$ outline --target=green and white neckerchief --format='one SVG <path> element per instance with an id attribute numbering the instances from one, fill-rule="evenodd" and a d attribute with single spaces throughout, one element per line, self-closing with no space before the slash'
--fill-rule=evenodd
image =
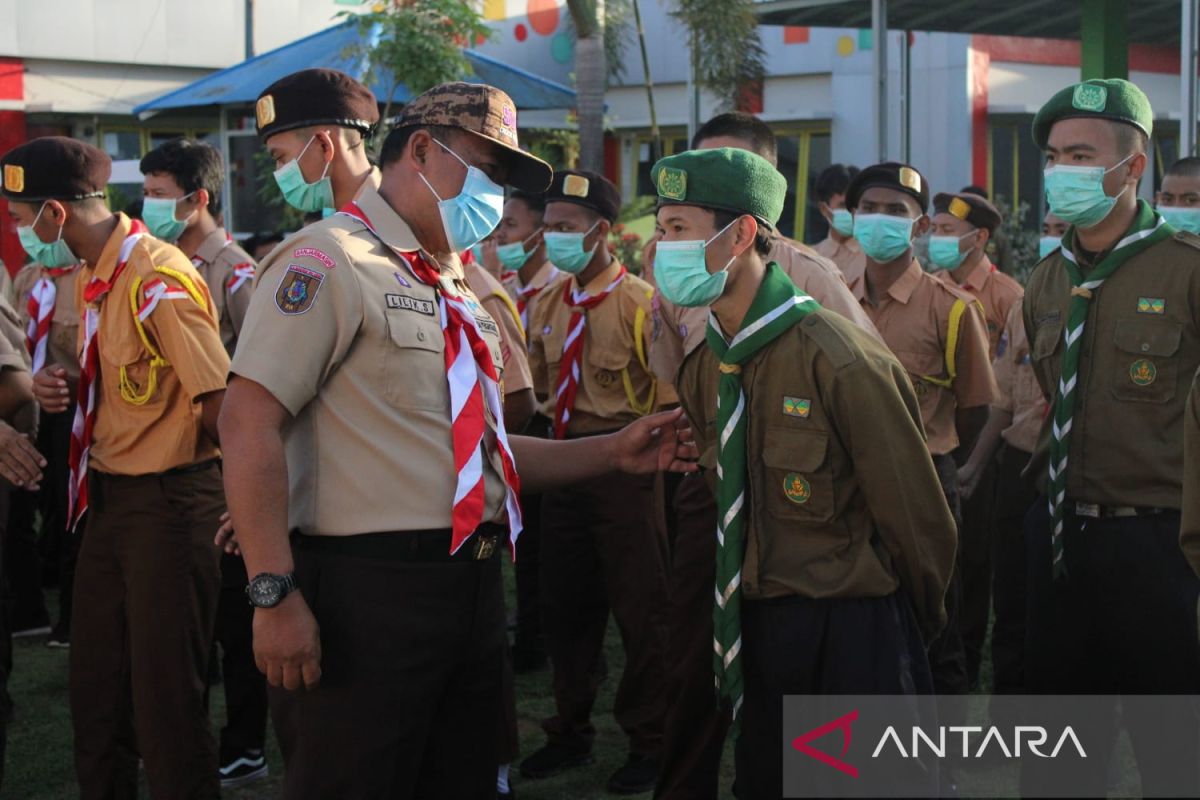
<path id="1" fill-rule="evenodd" d="M 714 617 L 714 672 L 718 697 L 729 699 L 735 721 L 742 705 L 743 684 L 740 654 L 742 644 L 740 610 L 742 565 L 745 551 L 747 462 L 747 440 L 746 398 L 741 381 L 741 369 L 756 353 L 820 306 L 815 300 L 800 292 L 777 264 L 771 263 L 738 333 L 727 343 L 714 316 L 710 316 L 706 337 L 707 343 L 720 360 L 716 428 L 719 433 L 716 496 L 718 510 L 716 574 Z"/>
<path id="2" fill-rule="evenodd" d="M 1056 578 L 1064 575 L 1063 538 L 1069 446 L 1078 385 L 1078 372 L 1083 333 L 1093 295 L 1125 261 L 1156 243 L 1173 235 L 1175 230 L 1144 201 L 1139 201 L 1138 213 L 1130 229 L 1109 253 L 1084 276 L 1079 267 L 1072 247 L 1064 246 L 1061 251 L 1072 286 L 1064 333 L 1060 380 L 1054 402 L 1051 432 L 1049 473 L 1049 508 L 1052 524 L 1053 573 Z M 1064 238 L 1064 243 L 1077 241 L 1073 227 Z"/>

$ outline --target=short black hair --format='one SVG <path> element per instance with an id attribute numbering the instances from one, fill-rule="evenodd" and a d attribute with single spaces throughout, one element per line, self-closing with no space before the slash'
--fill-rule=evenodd
<path id="1" fill-rule="evenodd" d="M 775 242 L 774 232 L 760 221 L 756 220 L 758 227 L 755 239 L 754 246 L 757 253 L 764 258 L 769 256 Z M 711 209 L 714 217 L 714 227 L 719 231 L 727 227 L 735 220 L 747 214 L 717 209 Z"/>
<path id="2" fill-rule="evenodd" d="M 1196 157 L 1189 156 L 1180 159 L 1174 162 L 1166 171 L 1165 175 L 1169 175 L 1192 178 L 1196 177 L 1200 177 L 1200 157 Z"/>
<path id="3" fill-rule="evenodd" d="M 1133 125 L 1118 121 L 1112 121 L 1119 151 L 1127 154 L 1146 153 L 1148 149 L 1149 139 L 1145 132 Z"/>
<path id="4" fill-rule="evenodd" d="M 125 215 L 131 219 L 138 220 L 142 219 L 144 201 L 142 197 L 138 197 L 127 203 L 122 210 Z"/>
<path id="5" fill-rule="evenodd" d="M 544 214 L 546 205 L 545 195 L 541 193 L 534 193 L 518 190 L 514 190 L 509 194 L 509 199 L 518 200 L 524 203 L 531 212 L 540 217 Z"/>
<path id="6" fill-rule="evenodd" d="M 458 129 L 449 127 L 428 125 L 407 125 L 393 128 L 388 134 L 383 144 L 380 154 L 380 166 L 386 166 L 400 159 L 412 135 L 421 130 L 425 130 L 434 138 L 440 140 L 444 144 L 448 144 L 448 140 L 456 134 Z"/>
<path id="7" fill-rule="evenodd" d="M 818 201 L 828 203 L 831 198 L 836 195 L 845 195 L 849 184 L 860 170 L 855 166 L 836 163 L 825 168 L 818 176 L 815 183 L 815 190 Z"/>
<path id="8" fill-rule="evenodd" d="M 141 159 L 140 170 L 143 174 L 162 173 L 169 174 L 187 195 L 204 188 L 209 194 L 208 210 L 214 217 L 220 213 L 222 205 L 221 191 L 224 179 L 223 165 L 220 152 L 210 144 L 195 139 L 177 138 L 164 143 L 148 153 Z"/>
<path id="9" fill-rule="evenodd" d="M 693 137 L 691 144 L 691 149 L 698 149 L 698 144 L 705 139 L 720 137 L 731 137 L 741 139 L 750 145 L 749 150 L 770 162 L 773 166 L 777 166 L 777 146 L 775 134 L 767 124 L 752 114 L 734 111 L 720 114 L 707 121 L 699 128 Z"/>

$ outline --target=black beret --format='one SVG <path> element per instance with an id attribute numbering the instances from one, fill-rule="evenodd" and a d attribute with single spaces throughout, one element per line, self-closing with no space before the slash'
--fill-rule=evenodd
<path id="1" fill-rule="evenodd" d="M 271 85 L 260 94 L 255 105 L 257 131 L 263 141 L 277 133 L 314 125 L 331 125 L 358 130 L 368 136 L 380 119 L 378 103 L 370 89 L 347 74 L 334 70 L 321 68 L 303 70 L 283 77 Z"/>
<path id="2" fill-rule="evenodd" d="M 864 168 L 853 178 L 847 188 L 845 195 L 846 208 L 854 211 L 862 194 L 867 188 L 878 187 L 889 188 L 906 193 L 917 200 L 923 214 L 929 206 L 929 191 L 927 181 L 916 169 L 908 165 L 896 162 L 886 162 Z"/>
<path id="3" fill-rule="evenodd" d="M 545 196 L 545 203 L 565 202 L 576 204 L 596 211 L 612 223 L 617 217 L 621 207 L 621 199 L 619 191 L 613 183 L 603 176 L 593 172 L 581 170 L 568 170 L 555 173 L 549 189 Z"/>
<path id="4" fill-rule="evenodd" d="M 982 196 L 969 193 L 938 193 L 933 200 L 935 213 L 947 213 L 979 228 L 983 228 L 993 234 L 1002 222 L 1002 215 L 992 203 Z"/>
<path id="5" fill-rule="evenodd" d="M 4 196 L 9 200 L 21 202 L 38 202 L 50 199 L 70 201 L 103 196 L 112 170 L 112 162 L 108 154 L 92 145 L 69 137 L 54 136 L 35 139 L 14 148 L 0 158 L 0 169 Z"/>

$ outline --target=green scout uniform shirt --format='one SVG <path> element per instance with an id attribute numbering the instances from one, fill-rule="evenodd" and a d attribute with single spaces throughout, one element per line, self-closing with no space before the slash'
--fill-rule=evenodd
<path id="1" fill-rule="evenodd" d="M 918 402 L 905 371 L 881 343 L 838 315 L 824 309 L 814 312 L 754 355 L 741 371 L 748 404 L 748 519 L 742 586 L 747 600 L 794 595 L 816 598 L 886 596 L 903 586 L 925 636 L 933 636 L 945 623 L 943 600 L 955 555 L 956 529 L 925 445 Z M 714 486 L 717 440 L 715 429 L 719 358 L 706 345 L 691 351 L 682 364 L 677 389 L 693 426 L 706 476 Z"/>
<path id="2" fill-rule="evenodd" d="M 1079 386 L 1068 453 L 1067 501 L 1100 505 L 1181 508 L 1183 466 L 1183 420 L 1189 380 L 1200 364 L 1200 237 L 1181 232 L 1129 258 L 1093 294 L 1084 328 L 1078 375 Z M 1052 401 L 1060 378 L 1064 329 L 1072 288 L 1062 255 L 1056 252 L 1039 263 L 1027 284 L 1023 313 L 1037 379 L 1047 399 Z M 1047 488 L 1051 416 L 1044 420 L 1030 469 L 1043 493 Z M 1079 259 L 1086 278 L 1088 265 Z"/>

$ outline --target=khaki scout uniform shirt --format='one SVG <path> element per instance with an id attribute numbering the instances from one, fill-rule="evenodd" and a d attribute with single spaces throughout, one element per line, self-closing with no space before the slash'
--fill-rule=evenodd
<path id="1" fill-rule="evenodd" d="M 825 239 L 813 246 L 813 250 L 823 257 L 833 262 L 848 280 L 851 275 L 851 266 L 858 262 L 862 253 L 861 246 L 855 238 L 851 237 L 840 243 L 835 240 L 832 235 L 828 235 Z"/>
<path id="2" fill-rule="evenodd" d="M 25 329 L 20 316 L 4 297 L 0 295 L 0 370 L 16 370 L 29 372 L 31 368 L 31 358 L 25 343 Z M 33 435 L 37 429 L 39 410 L 37 403 L 32 401 L 16 411 L 10 421 L 14 429 L 22 433 Z M 69 307 L 73 301 L 69 297 L 66 302 Z"/>
<path id="3" fill-rule="evenodd" d="M 266 388 L 294 417 L 283 431 L 289 478 L 289 527 L 306 535 L 338 535 L 450 528 L 456 485 L 451 429 L 450 403 L 438 293 L 415 279 L 405 263 L 354 217 L 338 213 L 295 234 L 263 261 L 231 371 Z M 421 248 L 413 232 L 369 183 L 355 200 L 383 239 L 402 252 Z M 476 317 L 499 375 L 503 368 L 499 328 L 472 296 L 463 277 L 460 261 L 441 265 L 443 279 L 478 308 Z M 492 436 L 485 436 L 485 521 L 500 517 L 505 496 L 501 463 Z"/>
<path id="4" fill-rule="evenodd" d="M 1015 306 L 1019 307 L 1025 290 L 1016 280 L 1002 272 L 985 256 L 967 272 L 945 270 L 934 274 L 941 279 L 958 286 L 976 298 L 983 307 L 990 345 L 990 357 L 995 360 L 1001 336 L 1006 324 L 1010 310 Z"/>
<path id="5" fill-rule="evenodd" d="M 909 266 L 882 296 L 878 306 L 872 305 L 867 297 L 865 273 L 851 283 L 850 288 L 874 322 L 884 341 L 908 372 L 919 399 L 930 452 L 934 455 L 950 454 L 959 444 L 955 410 L 991 405 L 996 398 L 997 390 L 988 355 L 988 343 L 983 315 L 972 296 L 923 271 L 915 258 Z M 951 380 L 947 363 L 947 346 L 950 334 L 949 317 L 957 300 L 967 304 L 959 323 L 954 351 L 956 376 Z"/>
<path id="6" fill-rule="evenodd" d="M 505 394 L 513 394 L 533 387 L 528 362 L 524 331 L 515 305 L 497 279 L 490 275 L 477 261 L 463 266 L 467 284 L 499 328 L 503 366 L 503 386 Z"/>
<path id="7" fill-rule="evenodd" d="M 776 262 L 791 279 L 796 286 L 815 300 L 824 308 L 839 314 L 881 341 L 874 324 L 847 288 L 846 281 L 833 263 L 815 254 L 811 248 L 783 239 L 777 239 L 767 260 Z M 708 307 L 690 308 L 675 306 L 660 295 L 655 298 L 656 313 L 653 327 L 650 359 L 653 371 L 660 381 L 672 383 L 685 356 L 703 343 L 709 314 Z"/>
<path id="8" fill-rule="evenodd" d="M 255 264 L 251 256 L 233 241 L 229 240 L 224 229 L 218 227 L 203 240 L 193 259 L 193 263 L 209 287 L 219 319 L 221 339 L 228 353 L 233 354 L 244 319 L 253 287 L 253 280 L 242 283 L 236 290 L 232 288 L 235 282 L 233 275 L 235 268 L 248 265 L 253 268 Z"/>
<path id="9" fill-rule="evenodd" d="M 519 274 L 515 273 L 502 283 L 514 303 L 519 303 L 519 291 L 527 286 L 542 287 L 541 291 L 526 300 L 525 317 L 528 321 L 533 319 L 534 311 L 544 292 L 547 285 L 561 274 L 547 259 L 534 275 L 528 284 L 521 284 Z M 528 339 L 528 330 L 526 334 Z"/>
<path id="10" fill-rule="evenodd" d="M 200 396 L 225 389 L 230 360 L 221 343 L 209 290 L 188 258 L 175 247 L 146 235 L 135 244 L 125 267 L 101 302 L 97 339 L 100 365 L 93 440 L 89 454 L 90 469 L 123 476 L 152 474 L 216 458 L 219 450 L 202 428 Z M 169 363 L 152 367 L 152 355 L 137 328 L 130 304 L 136 282 L 147 283 L 158 278 L 174 290 L 190 284 L 203 298 L 204 306 L 189 298 L 163 299 L 143 323 L 146 339 Z M 76 283 L 77 314 L 84 310 L 84 288 L 93 277 L 106 281 L 111 280 L 119 259 L 121 247 L 132 226 L 128 217 L 119 213 L 116 228 L 95 265 L 84 265 Z M 140 288 L 135 295 L 139 306 L 145 296 Z M 82 348 L 84 331 L 80 330 L 77 358 Z M 128 382 L 123 390 L 121 383 L 122 369 Z"/>
<path id="11" fill-rule="evenodd" d="M 55 308 L 51 321 L 47 344 L 46 364 L 61 366 L 66 370 L 69 382 L 74 386 L 79 376 L 78 343 L 80 316 L 75 304 L 76 283 L 80 270 L 76 269 L 52 279 L 56 290 Z M 17 275 L 13 283 L 14 304 L 20 315 L 22 330 L 26 329 L 29 322 L 28 302 L 33 288 L 46 272 L 42 264 L 32 263 L 23 268 Z"/>
<path id="12" fill-rule="evenodd" d="M 1049 406 L 1042 394 L 1033 369 L 1028 340 L 1025 334 L 1020 302 L 1012 305 L 993 367 L 999 392 L 995 407 L 1012 414 L 1012 423 L 1000 435 L 1011 446 L 1026 453 L 1032 453 L 1036 445 L 1039 431 Z"/>
<path id="13" fill-rule="evenodd" d="M 945 623 L 943 599 L 955 557 L 956 529 L 932 464 L 925 450 L 918 401 L 901 365 L 882 343 L 837 315 L 820 309 L 760 350 L 742 368 L 742 383 L 747 399 L 749 512 L 742 585 L 748 599 L 796 595 L 811 597 L 883 597 L 903 586 L 926 637 L 932 637 Z M 689 353 L 681 369 L 677 389 L 693 428 L 706 476 L 714 486 L 717 453 L 716 408 L 720 361 L 706 345 Z M 798 476 L 812 488 L 807 500 L 795 502 L 784 490 Z"/>
<path id="14" fill-rule="evenodd" d="M 650 317 L 653 288 L 630 272 L 604 301 L 587 311 L 583 363 L 574 406 L 568 425 L 568 436 L 580 436 L 614 431 L 638 418 L 642 413 L 631 405 L 623 376 L 627 372 L 636 404 L 650 403 L 650 411 L 663 399 L 658 396 L 656 382 L 646 365 L 652 322 Z M 563 274 L 543 291 L 529 325 L 529 363 L 537 396 L 544 401 L 541 412 L 553 421 L 555 414 L 555 394 L 569 321 L 574 310 L 564 300 L 565 287 L 576 285 L 574 276 Z M 590 294 L 599 293 L 614 281 L 621 267 L 615 260 L 584 289 Z M 639 316 L 642 320 L 640 343 L 634 336 Z"/>
<path id="15" fill-rule="evenodd" d="M 1188 381 L 1200 364 L 1200 237 L 1181 232 L 1130 257 L 1093 294 L 1083 332 L 1067 472 L 1067 501 L 1116 506 L 1180 508 L 1183 470 L 1183 420 Z M 1053 399 L 1061 372 L 1063 330 L 1072 288 L 1061 254 L 1056 252 L 1039 263 L 1030 279 L 1024 301 L 1024 321 L 1031 340 L 1035 372 L 1046 399 Z M 1043 488 L 1048 474 L 1049 419 L 1042 428 L 1031 469 Z"/>

